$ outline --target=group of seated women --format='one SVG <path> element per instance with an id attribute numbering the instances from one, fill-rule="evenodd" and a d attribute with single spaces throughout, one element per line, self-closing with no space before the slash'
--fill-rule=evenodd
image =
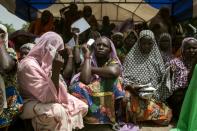
<path id="1" fill-rule="evenodd" d="M 83 129 L 84 123 L 89 124 L 107 124 L 112 125 L 116 123 L 127 122 L 132 122 L 136 124 L 139 122 L 151 121 L 161 125 L 168 125 L 173 117 L 173 111 L 177 108 L 181 108 L 181 104 L 188 85 L 188 75 L 191 69 L 196 52 L 197 46 L 197 40 L 191 37 L 184 39 L 181 48 L 182 52 L 181 58 L 175 58 L 172 53 L 172 43 L 170 35 L 166 33 L 162 34 L 157 42 L 152 31 L 148 30 L 142 30 L 139 35 L 135 37 L 130 48 L 126 53 L 123 60 L 119 60 L 114 44 L 109 38 L 102 36 L 97 38 L 91 48 L 87 44 L 79 45 L 77 44 L 73 50 L 65 44 L 60 36 L 53 32 L 49 32 L 45 33 L 40 37 L 36 39 L 34 47 L 30 44 L 24 45 L 21 49 L 23 56 L 18 64 L 17 70 L 18 90 L 23 99 L 23 108 L 20 117 L 23 119 L 31 119 L 34 130 L 39 131 L 47 130 L 60 131 L 72 131 L 72 129 Z M 6 58 L 2 52 L 6 53 L 5 49 L 1 49 L 0 56 L 1 61 Z M 19 96 L 15 98 L 15 104 L 19 109 L 20 105 Z M 6 90 L 7 102 L 9 99 L 7 92 L 12 93 L 8 89 L 6 84 Z M 5 110 L 2 110 L 1 117 L 2 120 Z M 13 109 L 8 106 L 2 109 Z M 116 34 L 122 36 L 121 32 Z M 117 40 L 112 36 L 113 41 Z M 1 105 L 4 106 L 3 102 Z"/>

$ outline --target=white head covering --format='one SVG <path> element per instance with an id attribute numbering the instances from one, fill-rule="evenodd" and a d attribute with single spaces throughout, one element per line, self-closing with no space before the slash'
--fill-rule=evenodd
<path id="1" fill-rule="evenodd" d="M 5 33 L 5 38 L 4 39 L 5 43 L 4 43 L 6 48 L 8 48 L 8 36 L 7 27 L 2 24 L 0 24 L 0 29 L 4 31 Z"/>
<path id="2" fill-rule="evenodd" d="M 161 97 L 165 92 L 160 84 L 162 82 L 162 78 L 165 72 L 165 68 L 163 60 L 159 50 L 157 46 L 153 32 L 149 30 L 144 30 L 140 32 L 140 35 L 137 43 L 135 44 L 126 57 L 125 61 L 123 65 L 123 74 L 124 82 L 125 86 L 132 84 L 146 84 L 151 83 L 152 86 L 157 89 L 157 93 L 155 95 L 157 99 L 160 99 L 160 95 Z M 151 52 L 148 54 L 142 54 L 139 48 L 139 40 L 144 37 L 148 37 L 152 39 L 153 43 L 154 43 Z"/>
<path id="3" fill-rule="evenodd" d="M 113 33 L 112 37 L 118 35 L 124 37 L 123 33 L 119 32 L 114 32 L 116 33 Z"/>
<path id="4" fill-rule="evenodd" d="M 0 115 L 3 111 L 3 108 L 7 108 L 6 94 L 5 89 L 5 84 L 3 79 L 1 75 L 0 76 L 0 82 L 1 80 L 0 85 L 1 83 L 0 88 L 1 88 L 0 91 L 0 99 L 2 102 L 0 104 Z M 0 29 L 4 31 L 5 32 L 5 36 L 4 41 L 6 43 L 4 43 L 7 49 L 8 47 L 8 36 L 7 29 L 4 25 L 0 24 Z"/>

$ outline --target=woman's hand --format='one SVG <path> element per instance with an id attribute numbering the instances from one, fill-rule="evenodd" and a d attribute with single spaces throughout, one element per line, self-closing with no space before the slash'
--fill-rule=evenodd
<path id="1" fill-rule="evenodd" d="M 91 79 L 91 75 L 92 75 L 91 71 L 90 56 L 90 52 L 87 46 L 87 45 L 84 44 L 82 47 L 82 49 L 84 56 L 85 60 L 84 61 L 81 69 L 80 80 L 82 82 L 85 84 L 89 84 Z"/>
<path id="2" fill-rule="evenodd" d="M 73 62 L 74 58 L 73 60 L 74 55 L 73 57 L 73 51 L 71 47 L 66 45 L 65 46 L 66 53 L 65 53 L 67 56 L 67 58 L 65 62 L 65 67 L 64 68 L 63 75 L 65 79 L 70 79 L 72 76 L 74 67 L 73 66 Z"/>
<path id="3" fill-rule="evenodd" d="M 68 57 L 73 57 L 73 53 L 72 48 L 65 44 L 65 48 L 62 50 L 58 51 L 59 56 L 60 55 L 65 59 Z"/>
<path id="4" fill-rule="evenodd" d="M 64 62 L 64 59 L 62 57 L 59 53 L 57 53 L 53 61 L 53 62 L 52 66 L 54 70 L 59 71 L 60 71 L 63 66 Z"/>
<path id="5" fill-rule="evenodd" d="M 65 45 L 66 53 L 67 51 L 68 56 L 73 56 L 73 52 L 72 48 L 67 45 Z"/>
<path id="6" fill-rule="evenodd" d="M 59 83 L 59 75 L 64 63 L 64 60 L 61 55 L 57 53 L 53 61 L 52 68 L 52 74 L 51 78 L 57 90 L 58 93 Z"/>
<path id="7" fill-rule="evenodd" d="M 71 31 L 73 34 L 79 36 L 77 35 L 80 31 L 80 29 L 78 28 L 72 28 Z"/>
<path id="8" fill-rule="evenodd" d="M 90 56 L 90 52 L 87 46 L 87 44 L 85 44 L 82 46 L 82 50 L 85 58 L 89 58 Z"/>

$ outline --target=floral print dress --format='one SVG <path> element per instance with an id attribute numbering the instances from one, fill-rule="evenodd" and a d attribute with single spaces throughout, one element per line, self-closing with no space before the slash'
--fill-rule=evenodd
<path id="1" fill-rule="evenodd" d="M 124 94 L 121 84 L 122 81 L 120 77 L 119 78 L 109 79 L 99 77 L 95 75 L 91 83 L 87 85 L 86 85 L 81 82 L 75 82 L 71 85 L 70 89 L 72 93 L 71 94 L 87 103 L 89 107 L 88 113 L 84 118 L 84 122 L 90 124 L 111 124 L 115 123 L 116 119 L 115 114 L 115 101 L 119 99 L 119 98 L 123 98 Z M 117 60 L 111 59 L 103 66 L 108 66 L 110 65 L 117 64 Z"/>

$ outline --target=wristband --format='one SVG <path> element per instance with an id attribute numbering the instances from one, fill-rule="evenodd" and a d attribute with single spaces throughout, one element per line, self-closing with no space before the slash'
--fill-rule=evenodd
<path id="1" fill-rule="evenodd" d="M 81 45 L 76 45 L 74 46 L 79 48 L 80 46 Z"/>

